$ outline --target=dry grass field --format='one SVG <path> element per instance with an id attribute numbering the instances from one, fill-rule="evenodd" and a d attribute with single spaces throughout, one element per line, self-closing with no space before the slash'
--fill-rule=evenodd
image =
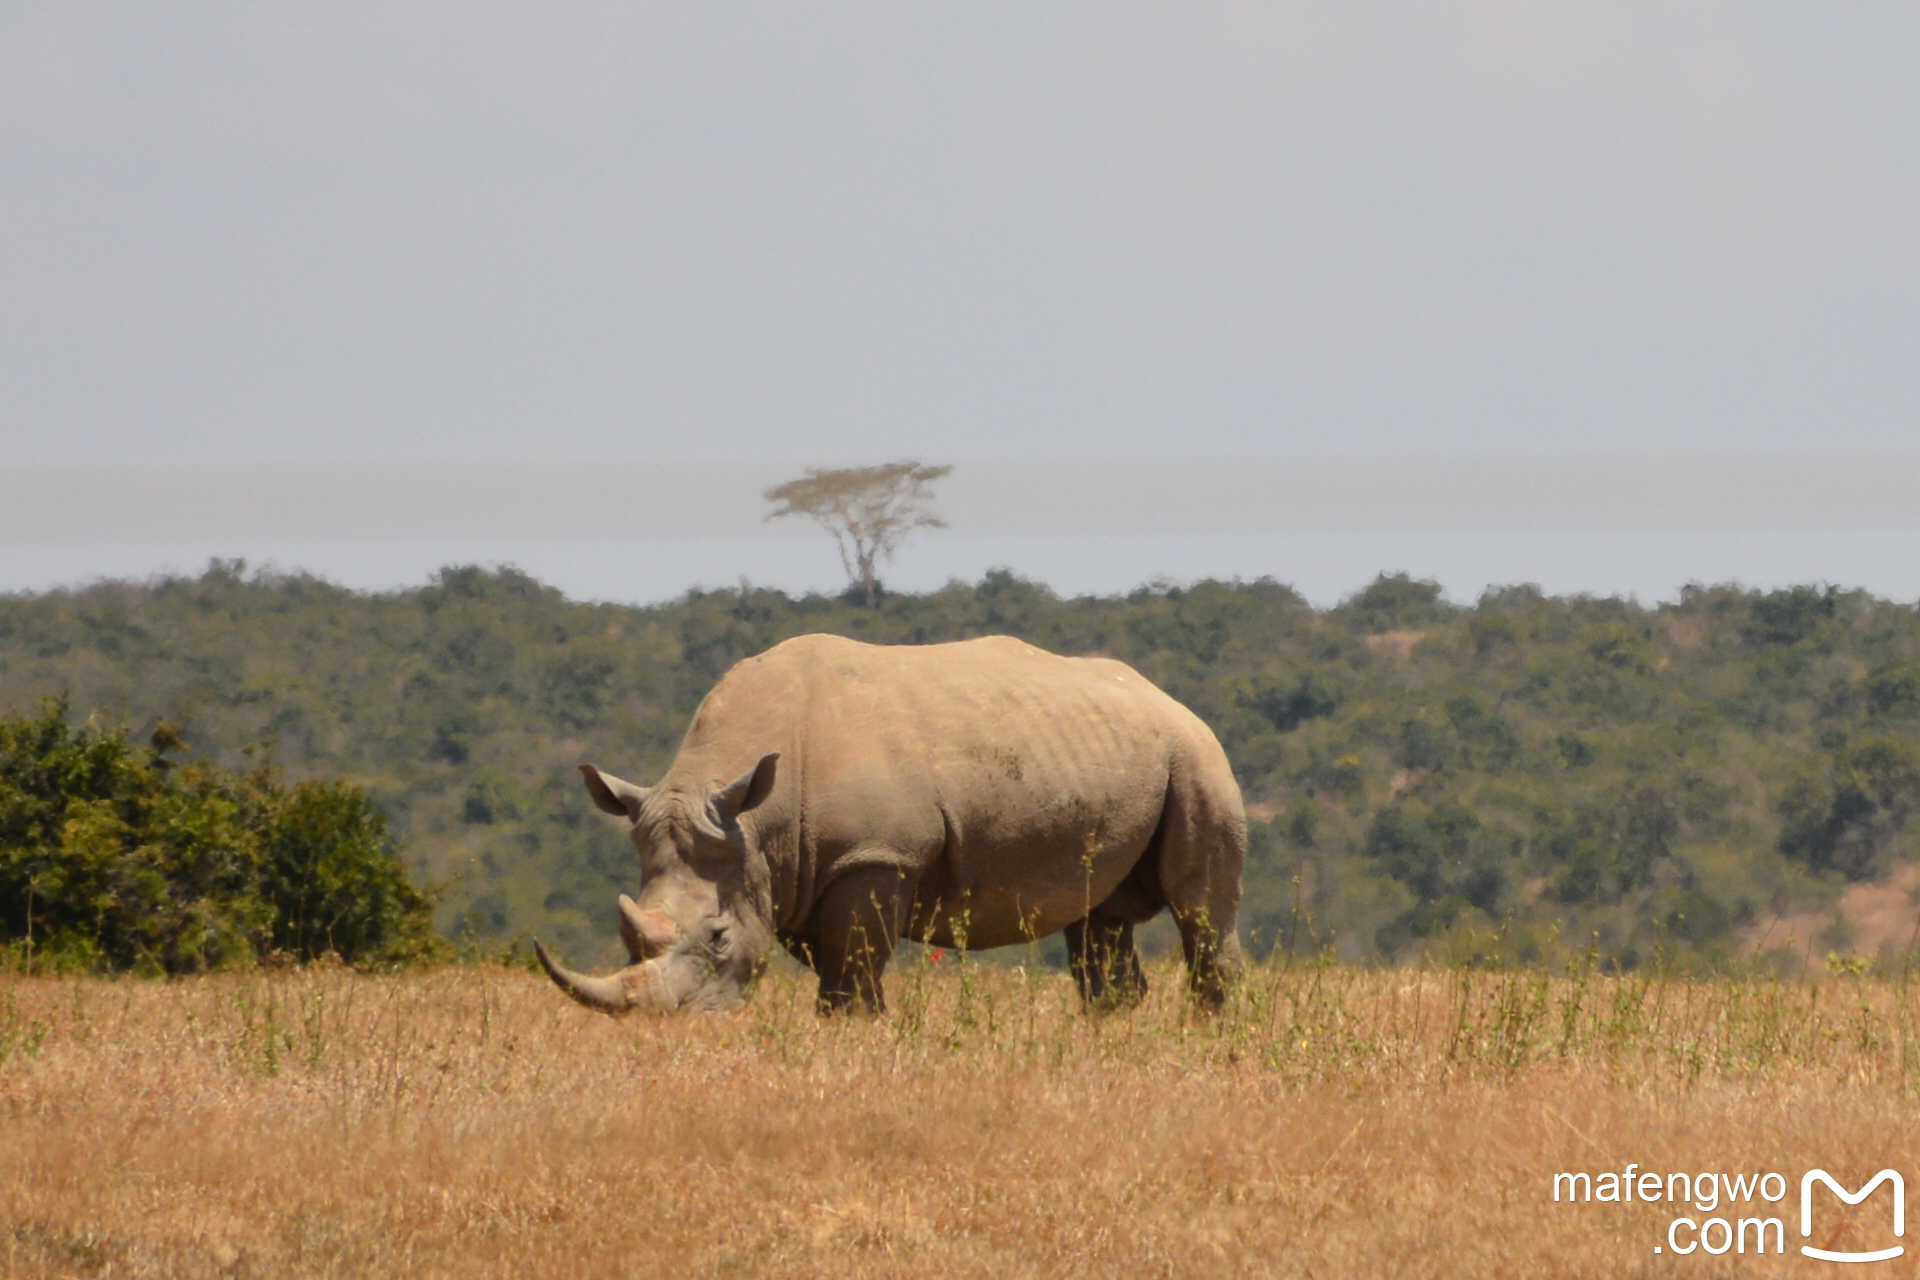
<path id="1" fill-rule="evenodd" d="M 1083 1018 L 1059 974 L 947 962 L 897 972 L 886 1018 L 820 1021 L 798 976 L 774 972 L 738 1015 L 616 1023 L 572 1007 L 537 976 L 489 967 L 374 978 L 331 967 L 165 982 L 0 977 L 0 1273 L 10 1276 L 1102 1276 L 1451 1276 L 1816 1275 L 1836 1268 L 1799 1257 L 1798 1176 L 1819 1165 L 1853 1186 L 1885 1165 L 1914 1177 L 1920 1144 L 1920 988 L 1843 973 L 1790 982 L 1359 970 L 1309 965 L 1257 968 L 1229 1014 L 1210 1022 L 1190 1016 L 1165 969 L 1147 1006 L 1126 1017 Z M 1780 1204 L 1719 1207 L 1783 1218 L 1787 1253 L 1655 1253 L 1680 1205 L 1554 1203 L 1553 1174 L 1624 1168 L 1782 1175 L 1793 1184 Z M 1869 1202 L 1844 1219 L 1830 1198 L 1820 1245 L 1884 1244 L 1887 1207 Z M 1843 1274 L 1913 1275 L 1908 1256 Z"/>

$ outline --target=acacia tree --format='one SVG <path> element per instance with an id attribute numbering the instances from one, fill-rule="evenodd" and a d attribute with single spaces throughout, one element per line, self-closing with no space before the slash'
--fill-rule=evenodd
<path id="1" fill-rule="evenodd" d="M 870 608 L 878 601 L 877 563 L 893 554 L 912 530 L 925 527 L 944 528 L 946 523 L 930 511 L 931 483 L 951 473 L 951 465 L 926 465 L 910 460 L 868 467 L 836 469 L 810 468 L 805 476 L 765 490 L 763 497 L 776 506 L 765 519 L 797 515 L 808 515 L 833 535 L 851 585 L 860 587 Z"/>

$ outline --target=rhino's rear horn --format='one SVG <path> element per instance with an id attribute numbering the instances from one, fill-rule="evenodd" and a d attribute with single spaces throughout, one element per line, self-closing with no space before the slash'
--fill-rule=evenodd
<path id="1" fill-rule="evenodd" d="M 621 936 L 631 958 L 637 962 L 654 958 L 669 950 L 678 938 L 679 930 L 674 921 L 662 911 L 641 909 L 632 898 L 622 893 L 618 900 Z"/>
<path id="2" fill-rule="evenodd" d="M 549 976 L 561 990 L 585 1007 L 616 1016 L 630 1011 L 633 1006 L 631 993 L 618 976 L 598 978 L 577 974 L 558 964 L 536 938 L 533 943 L 538 959 Z"/>

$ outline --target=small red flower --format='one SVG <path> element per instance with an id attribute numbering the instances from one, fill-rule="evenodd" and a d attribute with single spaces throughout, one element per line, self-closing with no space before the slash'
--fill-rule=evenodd
<path id="1" fill-rule="evenodd" d="M 929 962 L 931 963 L 940 961 L 944 957 L 945 953 L 944 949 L 937 949 L 929 955 Z"/>

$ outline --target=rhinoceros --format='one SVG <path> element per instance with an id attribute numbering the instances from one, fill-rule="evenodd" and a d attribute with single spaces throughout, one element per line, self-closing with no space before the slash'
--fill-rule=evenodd
<path id="1" fill-rule="evenodd" d="M 1243 960 L 1235 929 L 1247 835 L 1242 798 L 1221 745 L 1200 719 L 1121 661 L 1057 656 L 1007 636 L 921 646 L 876 646 L 828 635 L 801 635 L 733 666 L 700 704 L 668 773 L 650 789 L 580 766 L 595 805 L 629 821 L 643 872 L 638 897 L 619 896 L 620 932 L 633 963 L 608 977 L 587 977 L 564 968 L 536 941 L 539 960 L 562 990 L 586 1007 L 614 1014 L 737 1006 L 778 942 L 817 973 L 820 1009 L 883 1009 L 882 970 L 902 936 L 943 948 L 983 949 L 1022 943 L 1065 929 L 1071 970 L 1090 1007 L 1127 1007 L 1146 992 L 1132 928 L 1170 907 L 1183 943 L 1190 991 L 1203 1007 L 1217 1008 Z"/>

